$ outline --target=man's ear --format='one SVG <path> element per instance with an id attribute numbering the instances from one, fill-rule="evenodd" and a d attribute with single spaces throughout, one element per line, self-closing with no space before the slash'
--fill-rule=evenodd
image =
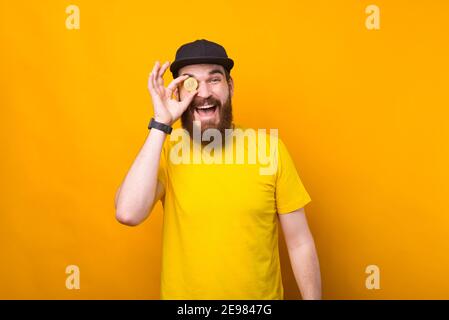
<path id="1" fill-rule="evenodd" d="M 234 84 L 233 79 L 234 78 L 230 77 L 229 82 L 228 80 L 230 93 L 231 98 L 233 97 L 234 91 Z"/>

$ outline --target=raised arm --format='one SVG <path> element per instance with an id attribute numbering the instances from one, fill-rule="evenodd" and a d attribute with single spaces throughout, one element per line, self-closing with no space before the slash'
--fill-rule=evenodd
<path id="1" fill-rule="evenodd" d="M 120 223 L 131 226 L 138 225 L 146 219 L 157 201 L 161 198 L 164 193 L 164 189 L 163 184 L 159 182 L 157 178 L 161 153 L 166 134 L 159 130 L 151 129 L 142 147 L 116 193 L 115 200 L 116 218 Z M 174 92 L 178 84 L 185 80 L 188 76 L 181 76 L 173 80 L 168 87 L 164 87 L 163 75 L 169 66 L 169 62 L 165 62 L 161 67 L 157 61 L 149 77 L 148 86 L 152 99 L 154 112 L 154 117 L 156 121 L 171 125 L 178 119 L 187 108 L 198 91 L 193 91 L 180 102 L 172 98 Z"/>

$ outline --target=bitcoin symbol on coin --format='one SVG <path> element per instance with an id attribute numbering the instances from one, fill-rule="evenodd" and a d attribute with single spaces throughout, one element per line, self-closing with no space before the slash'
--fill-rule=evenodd
<path id="1" fill-rule="evenodd" d="M 190 77 L 186 79 L 183 84 L 185 89 L 191 92 L 197 89 L 198 85 L 198 83 L 195 78 L 191 77 Z"/>

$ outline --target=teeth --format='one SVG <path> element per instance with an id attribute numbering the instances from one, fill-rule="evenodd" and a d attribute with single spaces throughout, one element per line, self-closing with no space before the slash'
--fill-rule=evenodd
<path id="1" fill-rule="evenodd" d="M 197 109 L 206 109 L 214 107 L 214 105 L 207 105 L 205 106 L 197 107 Z"/>

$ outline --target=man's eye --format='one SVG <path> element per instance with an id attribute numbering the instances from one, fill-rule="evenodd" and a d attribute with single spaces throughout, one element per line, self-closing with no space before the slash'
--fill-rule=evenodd
<path id="1" fill-rule="evenodd" d="M 214 78 L 210 81 L 214 82 L 218 82 L 221 80 L 218 78 Z"/>

